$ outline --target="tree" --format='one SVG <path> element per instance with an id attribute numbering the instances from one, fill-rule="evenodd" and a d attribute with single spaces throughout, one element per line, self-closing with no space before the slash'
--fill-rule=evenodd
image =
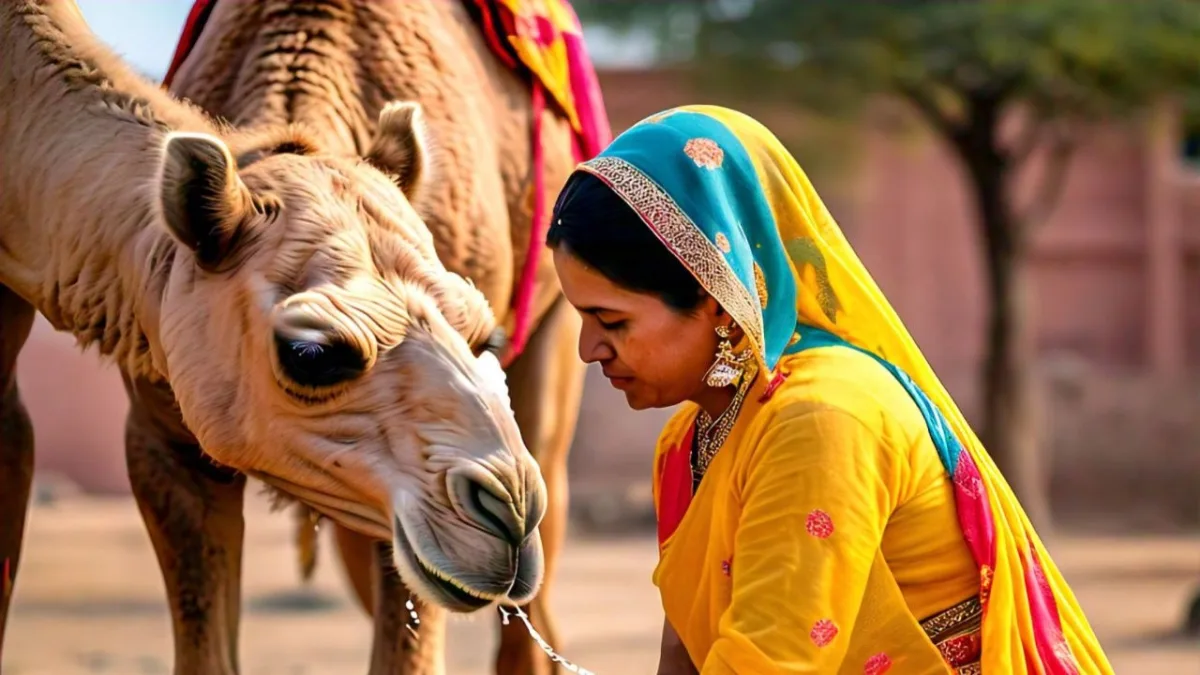
<path id="1" fill-rule="evenodd" d="M 687 62 L 698 76 L 698 87 L 714 87 L 747 100 L 796 103 L 829 111 L 849 111 L 882 94 L 906 101 L 955 154 L 967 177 L 984 246 L 990 314 L 985 353 L 982 439 L 1039 528 L 1049 525 L 1048 488 L 1037 446 L 1037 430 L 1031 397 L 1033 350 L 1024 327 L 1029 290 L 1025 272 L 1030 235 L 1048 217 L 1057 202 L 1079 133 L 1089 122 L 1131 113 L 1168 95 L 1194 101 L 1200 73 L 1200 4 L 1192 0 L 864 1 L 836 0 L 661 0 L 655 3 L 614 0 L 576 0 L 583 19 L 619 29 L 635 29 L 657 37 L 664 58 Z M 1014 183 L 1033 155 L 1043 153 L 1044 165 L 1033 200 L 1018 204 Z"/>

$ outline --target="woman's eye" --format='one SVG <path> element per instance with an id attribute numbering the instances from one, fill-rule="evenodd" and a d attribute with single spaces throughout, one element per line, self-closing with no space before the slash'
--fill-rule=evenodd
<path id="1" fill-rule="evenodd" d="M 280 366 L 286 376 L 298 384 L 311 387 L 326 387 L 341 383 L 354 378 L 361 374 L 365 368 L 365 361 L 359 351 L 348 345 L 338 342 L 327 344 L 305 340 L 277 338 L 276 345 Z"/>
<path id="2" fill-rule="evenodd" d="M 603 329 L 608 330 L 616 330 L 621 328 L 625 326 L 627 321 L 621 320 L 610 322 L 603 321 L 598 319 L 599 324 Z"/>

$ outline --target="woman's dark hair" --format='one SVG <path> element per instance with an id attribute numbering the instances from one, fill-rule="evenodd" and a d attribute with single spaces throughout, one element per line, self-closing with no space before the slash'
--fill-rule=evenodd
<path id="1" fill-rule="evenodd" d="M 681 312 L 695 310 L 707 295 L 700 284 L 687 269 L 665 246 L 631 207 L 603 181 L 590 173 L 578 171 L 567 181 L 556 203 L 546 243 L 553 248 L 561 247 L 617 285 L 632 291 L 655 295 L 671 308 Z"/>

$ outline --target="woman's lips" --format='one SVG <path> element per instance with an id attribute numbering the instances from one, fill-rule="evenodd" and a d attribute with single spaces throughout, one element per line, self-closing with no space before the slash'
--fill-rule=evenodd
<path id="1" fill-rule="evenodd" d="M 625 389 L 634 382 L 634 378 L 630 377 L 617 376 L 611 374 L 605 373 L 605 375 L 615 389 Z"/>

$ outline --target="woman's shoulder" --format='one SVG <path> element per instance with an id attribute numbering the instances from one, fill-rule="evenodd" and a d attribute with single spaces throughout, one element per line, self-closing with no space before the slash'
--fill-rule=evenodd
<path id="1" fill-rule="evenodd" d="M 773 425 L 803 416 L 814 410 L 826 411 L 852 418 L 885 443 L 898 447 L 909 447 L 927 433 L 924 419 L 912 398 L 896 378 L 871 356 L 849 347 L 833 346 L 810 349 L 783 358 L 779 369 L 788 374 L 760 411 L 764 422 Z"/>

